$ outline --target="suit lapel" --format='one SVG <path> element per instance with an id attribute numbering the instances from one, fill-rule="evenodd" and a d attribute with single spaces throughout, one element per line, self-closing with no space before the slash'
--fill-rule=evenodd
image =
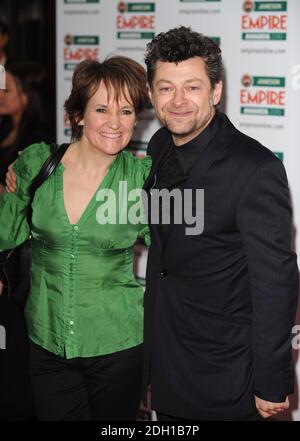
<path id="1" fill-rule="evenodd" d="M 159 147 L 160 140 L 158 140 L 159 153 L 156 156 L 152 157 L 152 165 L 150 173 L 145 182 L 143 188 L 147 193 L 149 198 L 151 198 L 151 190 L 155 187 L 156 181 L 156 175 L 157 169 L 162 161 L 168 154 L 172 145 L 170 134 L 169 136 L 162 141 L 162 145 L 163 146 Z M 160 228 L 153 228 L 154 224 L 151 224 L 150 214 L 151 212 L 151 203 L 148 198 L 146 203 L 148 206 L 148 216 L 149 226 L 151 233 L 152 237 L 156 236 L 159 241 L 161 247 L 164 241 L 164 236 Z"/>

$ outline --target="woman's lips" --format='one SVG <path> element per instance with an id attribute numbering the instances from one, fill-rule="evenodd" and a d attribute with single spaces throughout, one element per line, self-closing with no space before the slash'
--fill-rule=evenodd
<path id="1" fill-rule="evenodd" d="M 121 134 L 119 133 L 113 133 L 105 132 L 101 132 L 101 136 L 102 136 L 108 139 L 112 140 L 116 140 L 120 138 L 121 136 Z"/>

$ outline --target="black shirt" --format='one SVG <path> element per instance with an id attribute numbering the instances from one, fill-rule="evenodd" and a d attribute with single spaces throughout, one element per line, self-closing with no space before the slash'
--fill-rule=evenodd
<path id="1" fill-rule="evenodd" d="M 160 190 L 164 188 L 171 190 L 177 188 L 181 189 L 189 177 L 191 170 L 196 162 L 200 159 L 201 155 L 204 151 L 218 130 L 220 122 L 220 119 L 217 112 L 207 127 L 197 136 L 185 144 L 178 147 L 171 141 L 169 152 L 160 165 L 157 171 L 157 177 L 155 187 Z M 169 225 L 161 223 L 163 233 L 166 234 Z M 172 224 L 172 215 L 173 211 L 172 198 L 170 209 L 170 221 Z M 162 205 L 160 202 L 160 221 L 162 218 Z"/>
<path id="2" fill-rule="evenodd" d="M 197 136 L 185 144 L 178 147 L 171 141 L 169 153 L 160 165 L 157 175 L 157 179 L 155 187 L 160 189 L 165 188 L 180 188 L 184 182 L 188 179 L 190 171 L 195 163 L 198 161 L 201 155 L 218 130 L 219 124 L 219 119 L 217 111 L 213 118 L 207 127 Z"/>

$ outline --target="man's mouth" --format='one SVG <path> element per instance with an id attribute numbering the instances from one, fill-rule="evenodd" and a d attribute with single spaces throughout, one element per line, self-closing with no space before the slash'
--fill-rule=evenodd
<path id="1" fill-rule="evenodd" d="M 177 118 L 181 118 L 191 116 L 193 112 L 191 111 L 169 111 L 169 114 L 173 117 Z"/>

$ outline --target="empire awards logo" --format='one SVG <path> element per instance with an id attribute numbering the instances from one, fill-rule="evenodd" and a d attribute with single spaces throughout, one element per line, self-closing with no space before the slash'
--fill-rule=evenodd
<path id="1" fill-rule="evenodd" d="M 70 34 L 66 34 L 64 38 L 64 43 L 67 45 L 98 45 L 99 43 L 99 36 L 90 36 L 84 35 L 86 36 L 81 35 L 79 36 L 77 35 L 73 36 Z"/>
<path id="2" fill-rule="evenodd" d="M 129 39 L 133 40 L 140 39 L 152 39 L 155 34 L 155 2 L 139 2 L 135 3 L 131 2 L 126 2 L 120 1 L 117 7 L 119 15 L 117 15 L 117 39 Z"/>
<path id="3" fill-rule="evenodd" d="M 64 37 L 64 42 L 65 46 L 63 50 L 64 70 L 73 71 L 77 63 L 87 59 L 95 60 L 99 60 L 100 52 L 99 46 L 100 42 L 100 37 L 96 35 L 72 35 L 68 33 Z"/>
<path id="4" fill-rule="evenodd" d="M 245 0 L 243 4 L 243 10 L 246 14 L 242 14 L 242 40 L 249 40 L 263 41 L 267 40 L 286 40 L 287 22 L 287 14 L 279 14 L 287 11 L 287 1 L 275 1 L 274 2 Z"/>
<path id="5" fill-rule="evenodd" d="M 284 116 L 285 114 L 286 95 L 285 86 L 286 84 L 285 77 L 254 76 L 245 73 L 241 79 L 242 86 L 240 93 L 240 105 L 241 103 L 240 113 L 245 115 L 270 116 Z"/>

